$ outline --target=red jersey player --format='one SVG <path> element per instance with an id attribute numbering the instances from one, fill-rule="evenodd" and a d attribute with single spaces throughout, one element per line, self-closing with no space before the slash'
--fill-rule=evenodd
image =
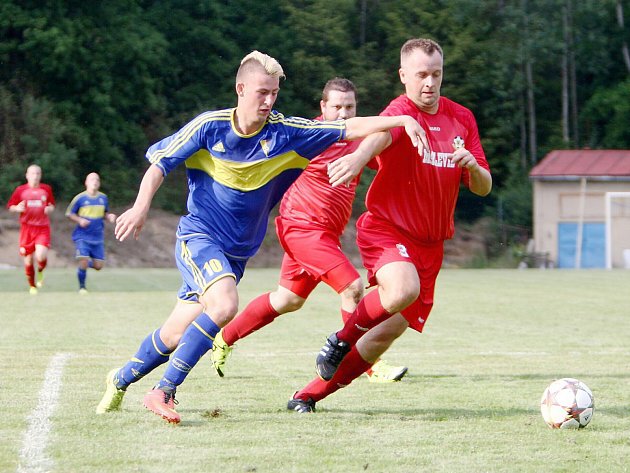
<path id="1" fill-rule="evenodd" d="M 277 235 L 285 251 L 278 288 L 273 292 L 264 294 L 251 301 L 241 314 L 224 327 L 214 342 L 211 357 L 217 373 L 222 377 L 225 370 L 225 364 L 235 342 L 270 323 L 279 315 L 300 309 L 316 286 L 322 281 L 327 284 L 341 296 L 341 314 L 344 321 L 351 315 L 363 294 L 363 283 L 358 272 L 341 249 L 340 238 L 351 216 L 352 205 L 361 172 L 344 186 L 331 187 L 327 173 L 329 164 L 340 157 L 355 151 L 360 141 L 344 141 L 336 143 L 311 161 L 305 170 L 285 194 L 280 205 L 280 215 L 276 219 Z M 341 78 L 334 78 L 327 82 L 323 90 L 320 105 L 322 115 L 316 119 L 332 121 L 356 116 L 356 88 L 351 81 Z M 390 366 L 381 359 L 367 374 L 371 382 L 391 382 L 400 380 L 408 370 L 403 366 Z"/>
<path id="2" fill-rule="evenodd" d="M 357 241 L 370 283 L 377 286 L 362 299 L 341 330 L 331 335 L 317 357 L 316 367 L 319 377 L 293 396 L 287 405 L 288 409 L 303 413 L 314 411 L 316 402 L 350 383 L 370 366 L 409 326 L 421 332 L 432 308 L 435 282 L 442 264 L 444 240 L 451 238 L 454 232 L 453 215 L 461 182 L 474 193 L 485 197 L 490 192 L 492 183 L 489 167 L 482 148 L 475 119 L 470 110 L 440 95 L 443 67 L 443 49 L 430 39 L 413 39 L 406 42 L 401 49 L 400 78 L 406 93 L 392 101 L 381 115 L 404 114 L 415 117 L 427 132 L 432 150 L 419 157 L 406 138 L 396 130 L 372 135 L 365 139 L 354 154 L 341 158 L 329 167 L 330 184 L 338 185 L 346 182 L 360 171 L 362 165 L 378 153 L 378 171 L 366 197 L 367 212 L 362 215 L 357 224 Z"/>
<path id="3" fill-rule="evenodd" d="M 55 203 L 51 187 L 40 182 L 42 174 L 41 168 L 37 165 L 31 165 L 27 168 L 26 175 L 27 183 L 17 187 L 10 198 L 7 207 L 11 212 L 19 213 L 20 224 L 19 251 L 24 259 L 25 271 L 32 295 L 37 294 L 37 287 L 41 287 L 43 282 L 43 272 L 47 264 L 47 255 L 50 244 L 50 223 L 48 215 L 55 209 Z M 37 264 L 37 276 L 36 278 L 33 256 Z"/>

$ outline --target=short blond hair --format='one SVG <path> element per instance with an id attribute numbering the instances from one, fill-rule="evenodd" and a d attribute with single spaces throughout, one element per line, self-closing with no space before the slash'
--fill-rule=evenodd
<path id="1" fill-rule="evenodd" d="M 257 69 L 262 69 L 266 74 L 283 79 L 286 77 L 282 67 L 276 59 L 268 55 L 255 50 L 245 56 L 241 61 L 236 77 L 238 83 L 244 74 L 251 72 Z"/>

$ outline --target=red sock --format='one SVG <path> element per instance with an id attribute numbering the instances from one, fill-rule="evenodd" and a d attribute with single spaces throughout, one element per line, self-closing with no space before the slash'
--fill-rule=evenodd
<path id="1" fill-rule="evenodd" d="M 35 270 L 33 265 L 29 265 L 25 265 L 25 272 L 28 282 L 31 287 L 35 287 L 36 286 L 35 281 Z"/>
<path id="2" fill-rule="evenodd" d="M 279 314 L 272 306 L 270 302 L 270 292 L 259 296 L 250 302 L 243 311 L 222 329 L 222 336 L 224 341 L 230 346 L 240 339 L 265 326 L 273 321 Z"/>
<path id="3" fill-rule="evenodd" d="M 41 272 L 46 268 L 47 264 L 47 259 L 45 259 L 41 261 L 38 261 L 38 272 Z"/>
<path id="4" fill-rule="evenodd" d="M 344 358 L 337 371 L 331 380 L 327 382 L 317 378 L 312 381 L 303 389 L 296 393 L 294 397 L 304 400 L 311 399 L 316 402 L 324 398 L 349 384 L 372 366 L 372 364 L 362 359 L 355 345 Z"/>
<path id="5" fill-rule="evenodd" d="M 343 323 L 345 324 L 352 314 L 352 312 L 345 311 L 344 309 L 341 309 L 341 314 Z"/>
<path id="6" fill-rule="evenodd" d="M 359 303 L 356 309 L 344 325 L 344 327 L 337 333 L 337 337 L 351 345 L 353 345 L 371 328 L 377 325 L 391 316 L 382 306 L 378 290 L 373 290 L 364 297 Z"/>

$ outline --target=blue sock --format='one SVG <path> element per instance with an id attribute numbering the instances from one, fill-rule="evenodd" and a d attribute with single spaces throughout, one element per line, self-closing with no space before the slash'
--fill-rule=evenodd
<path id="1" fill-rule="evenodd" d="M 84 288 L 85 286 L 85 284 L 87 272 L 85 269 L 78 268 L 77 273 L 79 285 L 80 288 Z"/>
<path id="2" fill-rule="evenodd" d="M 183 335 L 176 350 L 175 350 L 163 377 L 155 388 L 166 388 L 174 390 L 181 385 L 190 371 L 204 354 L 212 348 L 214 338 L 221 328 L 213 322 L 207 314 L 201 313 L 186 330 Z"/>
<path id="3" fill-rule="evenodd" d="M 117 385 L 118 388 L 124 388 L 137 381 L 168 360 L 171 352 L 161 340 L 159 335 L 161 329 L 159 328 L 145 338 L 141 344 L 137 353 L 129 360 L 125 366 L 118 371 L 117 376 L 118 380 Z"/>
<path id="4" fill-rule="evenodd" d="M 94 267 L 93 262 L 94 261 L 90 259 L 88 262 L 88 266 L 89 268 L 93 268 Z"/>

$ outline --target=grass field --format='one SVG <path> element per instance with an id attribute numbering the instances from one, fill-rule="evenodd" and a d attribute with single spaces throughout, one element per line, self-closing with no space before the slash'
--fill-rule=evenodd
<path id="1" fill-rule="evenodd" d="M 385 357 L 390 362 L 409 366 L 409 374 L 400 384 L 375 385 L 362 378 L 320 403 L 316 414 L 301 415 L 285 410 L 289 396 L 313 377 L 315 355 L 327 335 L 340 326 L 337 297 L 328 287 L 320 286 L 301 311 L 284 317 L 239 343 L 229 363 L 226 379 L 216 377 L 206 356 L 178 391 L 181 425 L 171 426 L 141 407 L 142 396 L 163 372 L 162 368 L 130 388 L 121 413 L 96 417 L 93 411 L 102 394 L 104 373 L 122 364 L 134 353 L 141 339 L 164 320 L 174 303 L 180 276 L 175 270 L 106 270 L 89 274 L 89 296 L 76 294 L 74 270 L 49 270 L 45 287 L 37 297 L 27 295 L 22 271 L 0 271 L 0 355 L 3 360 L 0 378 L 0 403 L 3 421 L 0 425 L 0 471 L 5 472 L 362 472 L 630 472 L 630 271 L 443 270 L 438 281 L 435 306 L 425 334 L 407 331 Z M 594 391 L 596 408 L 591 424 L 581 431 L 554 431 L 547 428 L 539 412 L 539 399 L 546 385 L 558 377 L 577 377 Z M 277 270 L 249 270 L 241 285 L 241 307 L 254 296 L 276 286 Z"/>

